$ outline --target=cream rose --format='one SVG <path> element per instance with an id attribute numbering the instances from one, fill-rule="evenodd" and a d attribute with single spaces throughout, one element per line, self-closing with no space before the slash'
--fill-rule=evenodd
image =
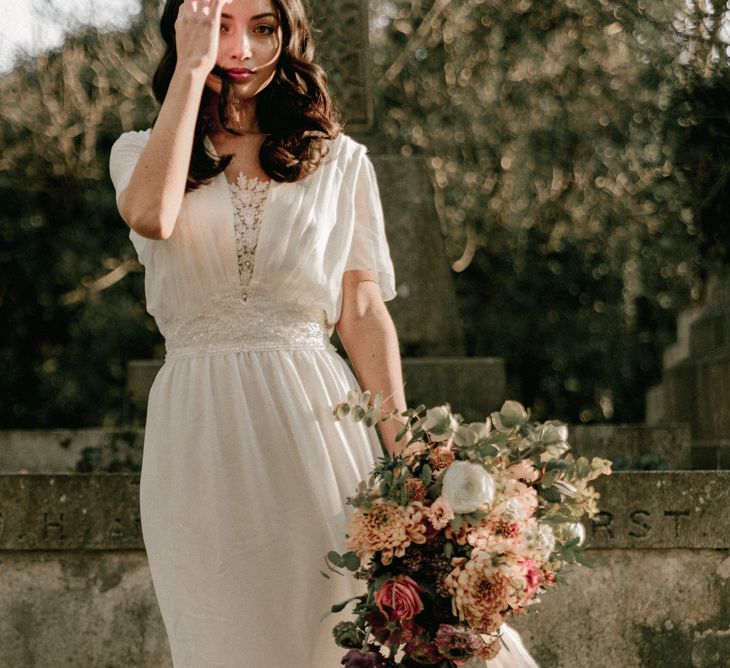
<path id="1" fill-rule="evenodd" d="M 456 514 L 469 513 L 477 510 L 484 504 L 492 502 L 494 495 L 494 482 L 491 476 L 481 464 L 459 460 L 448 466 L 442 476 L 442 496 Z"/>

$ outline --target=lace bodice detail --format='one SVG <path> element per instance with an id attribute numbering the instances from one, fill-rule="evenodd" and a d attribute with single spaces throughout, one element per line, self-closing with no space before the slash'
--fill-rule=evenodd
<path id="1" fill-rule="evenodd" d="M 247 297 L 247 288 L 253 275 L 255 255 L 263 212 L 270 185 L 270 180 L 262 180 L 255 176 L 247 178 L 241 170 L 235 183 L 228 182 L 234 210 L 234 226 L 239 274 L 242 291 L 242 297 L 245 301 Z"/>

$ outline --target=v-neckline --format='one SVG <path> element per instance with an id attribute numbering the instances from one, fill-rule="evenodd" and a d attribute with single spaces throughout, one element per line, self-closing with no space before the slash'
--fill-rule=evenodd
<path id="1" fill-rule="evenodd" d="M 232 186 L 237 185 L 227 180 L 225 172 L 221 172 L 214 179 L 218 179 L 220 184 L 224 191 L 231 220 L 233 224 L 228 226 L 232 239 L 234 251 L 235 272 L 239 288 L 245 293 L 248 287 L 253 286 L 258 280 L 260 264 L 259 260 L 263 258 L 261 251 L 262 246 L 266 247 L 267 230 L 270 226 L 267 222 L 270 217 L 271 205 L 277 194 L 278 190 L 285 183 L 271 179 L 268 185 L 266 197 L 262 206 L 261 216 L 254 257 L 254 264 L 251 276 L 246 286 L 242 285 L 240 281 L 240 272 L 238 264 L 238 250 L 236 238 L 235 223 L 236 212 L 233 197 Z M 216 158 L 220 157 L 207 133 L 204 137 L 204 143 Z"/>
<path id="2" fill-rule="evenodd" d="M 214 155 L 219 160 L 220 156 L 214 146 L 210 137 L 206 134 L 204 137 L 204 142 Z M 231 185 L 237 185 L 238 177 L 244 172 L 241 169 L 238 174 L 237 173 L 233 182 L 228 180 L 224 171 L 219 174 L 223 176 L 227 183 Z M 250 180 L 253 178 L 261 182 L 265 182 L 265 179 L 260 179 L 258 176 L 250 177 L 244 174 L 245 180 Z M 271 178 L 269 181 L 271 187 L 272 185 L 280 183 Z"/>

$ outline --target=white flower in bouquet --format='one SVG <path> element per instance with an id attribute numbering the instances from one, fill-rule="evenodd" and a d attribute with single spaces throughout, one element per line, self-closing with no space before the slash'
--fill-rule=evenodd
<path id="1" fill-rule="evenodd" d="M 562 543 L 566 543 L 572 540 L 578 540 L 577 545 L 582 546 L 586 537 L 586 532 L 584 524 L 581 522 L 573 522 L 571 523 L 565 523 L 557 525 L 555 529 L 555 535 Z"/>
<path id="2" fill-rule="evenodd" d="M 506 522 L 512 522 L 524 520 L 527 516 L 523 507 L 517 499 L 511 498 L 504 503 L 501 513 L 502 520 Z"/>
<path id="3" fill-rule="evenodd" d="M 485 422 L 473 422 L 468 425 L 468 429 L 471 433 L 473 440 L 470 442 L 475 442 L 479 440 L 487 438 L 490 434 L 492 430 L 492 422 L 490 417 L 486 417 Z"/>
<path id="4" fill-rule="evenodd" d="M 478 510 L 483 504 L 490 503 L 494 497 L 494 482 L 491 476 L 481 464 L 461 460 L 457 460 L 448 467 L 442 476 L 442 495 L 453 511 L 458 514 L 468 513 Z"/>
<path id="5" fill-rule="evenodd" d="M 546 462 L 551 460 L 560 458 L 569 448 L 567 441 L 568 437 L 568 426 L 559 421 L 548 421 L 539 426 L 536 435 L 538 439 L 545 447 L 545 451 L 540 458 L 541 462 Z"/>
<path id="6" fill-rule="evenodd" d="M 544 561 L 548 561 L 555 547 L 555 536 L 550 525 L 543 523 L 539 523 L 528 527 L 525 533 L 526 541 L 530 550 L 538 553 L 539 557 Z"/>
<path id="7" fill-rule="evenodd" d="M 447 405 L 444 405 L 429 409 L 427 409 L 425 418 L 421 424 L 421 428 L 429 433 L 430 438 L 436 442 L 445 441 L 450 439 L 459 426 L 459 423 L 453 415 Z"/>
<path id="8" fill-rule="evenodd" d="M 491 418 L 495 428 L 501 432 L 509 431 L 517 425 L 522 424 L 528 419 L 528 413 L 524 406 L 519 402 L 511 400 L 506 400 L 499 412 L 492 412 Z"/>

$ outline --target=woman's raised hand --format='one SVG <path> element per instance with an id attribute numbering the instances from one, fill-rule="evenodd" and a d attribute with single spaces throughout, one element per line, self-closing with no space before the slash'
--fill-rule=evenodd
<path id="1" fill-rule="evenodd" d="M 184 0 L 179 9 L 175 24 L 175 35 L 178 67 L 183 67 L 207 75 L 214 68 L 218 56 L 221 14 L 224 6 L 233 0 Z"/>

